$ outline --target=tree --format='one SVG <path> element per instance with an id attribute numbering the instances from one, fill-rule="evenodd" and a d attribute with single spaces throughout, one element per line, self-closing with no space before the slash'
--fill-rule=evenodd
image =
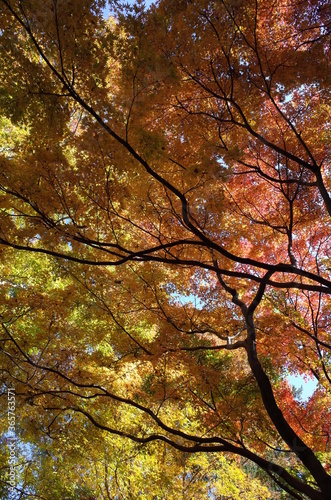
<path id="1" fill-rule="evenodd" d="M 293 498 L 330 499 L 331 479 L 327 463 L 330 428 L 330 247 L 329 80 L 330 12 L 326 1 L 269 1 L 161 1 L 146 13 L 142 4 L 117 12 L 117 21 L 102 19 L 103 1 L 48 0 L 44 2 L 1 0 L 2 110 L 1 190 L 2 304 L 2 389 L 15 386 L 20 416 L 20 435 L 34 441 L 44 432 L 51 440 L 66 432 L 82 435 L 87 426 L 108 435 L 127 438 L 140 445 L 155 442 L 155 458 L 165 446 L 184 454 L 215 453 L 251 461 Z M 290 372 L 315 377 L 319 386 L 307 403 L 297 402 L 286 378 Z"/>

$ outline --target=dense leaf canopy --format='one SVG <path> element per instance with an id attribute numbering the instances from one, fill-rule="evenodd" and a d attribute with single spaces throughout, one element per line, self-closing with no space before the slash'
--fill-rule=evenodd
<path id="1" fill-rule="evenodd" d="M 0 0 L 1 77 L 0 81 L 1 133 L 0 156 L 0 273 L 2 449 L 0 491 L 3 498 L 78 499 L 197 498 L 265 499 L 269 498 L 330 499 L 331 370 L 331 277 L 330 54 L 331 10 L 327 0 L 161 0 L 147 10 L 139 1 L 133 8 L 111 4 L 112 16 L 106 19 L 103 0 Z M 8 477 L 8 389 L 15 392 L 16 455 L 14 488 Z M 299 398 L 287 380 L 291 373 L 316 381 L 316 390 L 306 401 Z"/>

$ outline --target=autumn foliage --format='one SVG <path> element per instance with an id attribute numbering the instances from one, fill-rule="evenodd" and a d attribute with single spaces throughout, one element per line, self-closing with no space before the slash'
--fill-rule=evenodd
<path id="1" fill-rule="evenodd" d="M 106 19 L 102 0 L 0 0 L 1 77 L 0 84 L 1 129 L 0 164 L 1 333 L 2 471 L 0 490 L 3 498 L 147 498 L 266 498 L 330 499 L 331 369 L 331 283 L 330 50 L 331 10 L 326 0 L 189 0 L 161 0 L 147 10 L 140 1 L 131 9 L 111 3 L 112 16 Z M 16 388 L 17 485 L 10 494 L 6 464 L 7 388 Z M 291 373 L 317 382 L 314 394 L 304 400 L 296 395 L 287 378 Z"/>

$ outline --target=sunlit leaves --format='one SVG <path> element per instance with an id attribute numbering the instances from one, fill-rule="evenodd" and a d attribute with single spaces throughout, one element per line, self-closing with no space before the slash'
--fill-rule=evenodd
<path id="1" fill-rule="evenodd" d="M 16 384 L 21 444 L 30 447 L 36 461 L 26 469 L 26 491 L 54 498 L 96 497 L 121 498 L 213 498 L 224 494 L 237 498 L 276 498 L 278 491 L 267 492 L 257 478 L 254 462 L 287 490 L 316 499 L 329 479 L 324 470 L 329 443 L 330 328 L 329 169 L 328 44 L 328 13 L 323 2 L 187 2 L 161 2 L 146 12 L 140 3 L 130 10 L 117 9 L 118 19 L 102 19 L 103 2 L 85 1 L 9 2 L 1 1 L 1 176 L 1 299 L 3 387 Z M 298 402 L 287 382 L 288 372 L 315 377 L 319 387 L 307 403 Z"/>

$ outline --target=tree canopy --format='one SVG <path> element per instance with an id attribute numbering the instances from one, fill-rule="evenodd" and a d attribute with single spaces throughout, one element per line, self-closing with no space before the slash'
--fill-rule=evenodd
<path id="1" fill-rule="evenodd" d="M 146 10 L 142 1 L 126 7 L 113 0 L 111 18 L 105 19 L 103 0 L 0 0 L 1 77 L 0 82 L 1 132 L 0 159 L 1 351 L 2 465 L 0 490 L 3 498 L 78 499 L 244 498 L 330 499 L 331 372 L 331 275 L 330 56 L 331 10 L 327 0 L 161 0 Z M 12 489 L 8 480 L 7 417 L 9 389 L 16 391 L 16 485 Z M 306 401 L 299 398 L 287 380 L 291 373 L 316 381 L 318 387 Z"/>

